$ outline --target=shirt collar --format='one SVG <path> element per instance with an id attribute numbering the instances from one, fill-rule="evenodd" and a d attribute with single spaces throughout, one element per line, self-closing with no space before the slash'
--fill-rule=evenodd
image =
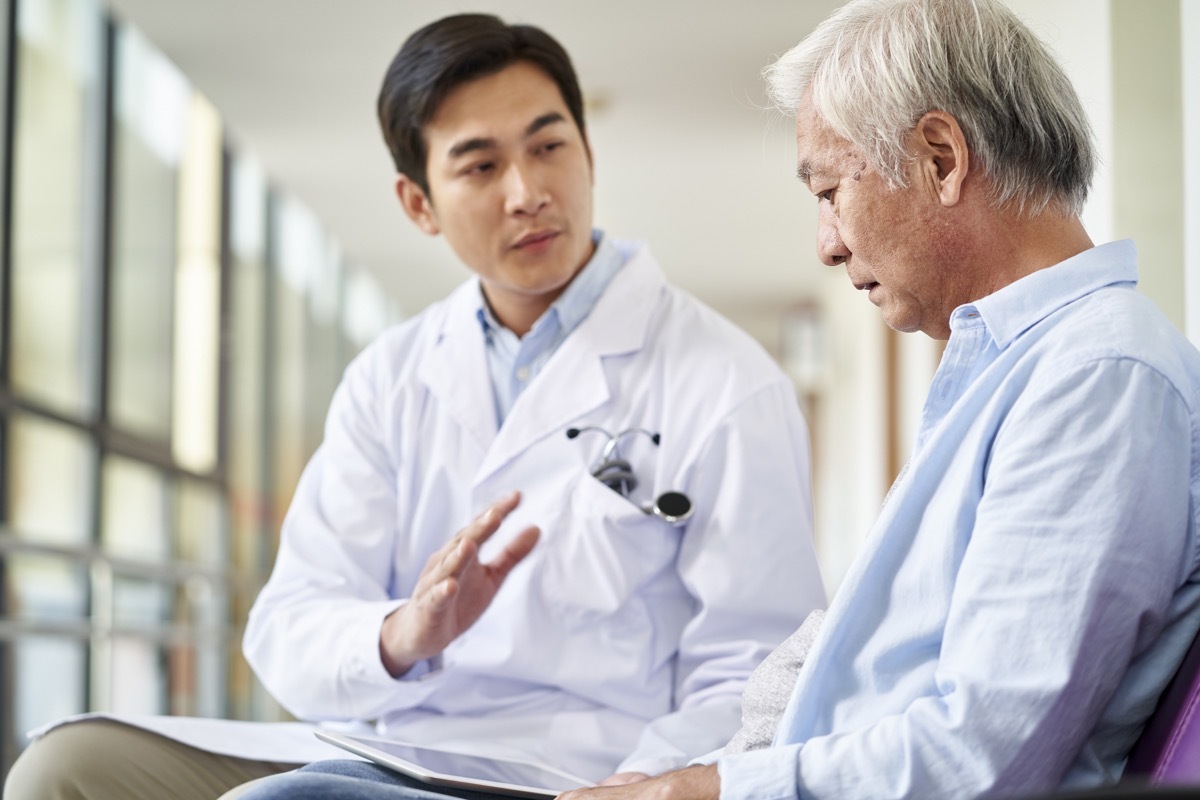
<path id="1" fill-rule="evenodd" d="M 597 228 L 591 235 L 596 247 L 592 256 L 563 292 L 534 324 L 531 330 L 536 330 L 550 320 L 557 320 L 563 335 L 568 334 L 586 318 L 626 259 L 614 242 Z M 479 294 L 480 303 L 476 315 L 486 337 L 504 328 L 494 316 L 483 294 L 481 284 Z"/>
<path id="2" fill-rule="evenodd" d="M 998 348 L 1003 349 L 1023 332 L 1061 308 L 1101 288 L 1122 283 L 1137 285 L 1136 248 L 1132 240 L 1127 239 L 1092 248 L 1053 266 L 1036 271 L 973 303 L 955 308 L 950 321 L 952 330 L 968 326 L 977 317 L 982 319 Z"/>

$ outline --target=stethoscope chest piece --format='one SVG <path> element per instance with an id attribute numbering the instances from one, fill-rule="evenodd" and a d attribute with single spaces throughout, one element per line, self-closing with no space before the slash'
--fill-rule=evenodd
<path id="1" fill-rule="evenodd" d="M 694 508 L 690 500 L 685 494 L 675 491 L 668 491 L 659 496 L 652 506 L 642 509 L 647 513 L 651 513 L 671 525 L 680 525 L 686 522 L 692 515 Z"/>
<path id="2" fill-rule="evenodd" d="M 610 437 L 598 460 L 591 469 L 591 474 L 603 484 L 627 498 L 638 484 L 630 463 L 619 455 L 618 446 L 621 439 L 632 434 L 642 434 L 650 438 L 655 446 L 660 445 L 660 435 L 643 429 L 628 429 L 613 435 L 598 427 L 590 426 L 582 428 L 567 428 L 566 437 L 572 440 L 587 430 L 599 432 Z M 675 491 L 669 491 L 662 494 L 652 503 L 641 506 L 642 513 L 651 514 L 672 525 L 682 525 L 691 517 L 694 509 L 690 500 L 685 494 Z"/>

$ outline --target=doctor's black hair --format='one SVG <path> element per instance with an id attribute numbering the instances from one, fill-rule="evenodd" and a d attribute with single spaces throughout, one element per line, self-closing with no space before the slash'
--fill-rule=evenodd
<path id="1" fill-rule="evenodd" d="M 378 99 L 377 111 L 384 138 L 398 172 L 415 182 L 428 197 L 427 152 L 424 129 L 447 95 L 460 84 L 494 74 L 517 62 L 528 62 L 541 69 L 555 82 L 570 113 L 586 142 L 582 92 L 567 52 L 556 40 L 540 29 L 529 25 L 508 25 L 495 16 L 486 14 L 460 14 L 445 17 L 418 30 L 407 39 L 387 69 Z"/>

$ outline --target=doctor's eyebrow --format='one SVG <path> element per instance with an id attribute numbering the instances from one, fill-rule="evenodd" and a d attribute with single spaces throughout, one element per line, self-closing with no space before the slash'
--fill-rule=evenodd
<path id="1" fill-rule="evenodd" d="M 496 139 L 488 137 L 476 137 L 456 143 L 449 148 L 448 155 L 452 160 L 475 151 L 493 149 L 499 146 Z M 566 121 L 560 112 L 549 112 L 534 119 L 526 128 L 523 133 L 524 138 L 529 138 L 547 126 Z"/>
<path id="2" fill-rule="evenodd" d="M 561 122 L 565 122 L 565 119 L 561 113 L 557 112 L 551 112 L 538 116 L 525 130 L 524 135 L 527 138 L 532 136 L 542 129 L 550 125 Z"/>
<path id="3" fill-rule="evenodd" d="M 496 139 L 477 137 L 459 142 L 450 147 L 448 151 L 449 158 L 454 159 L 460 157 L 474 151 L 492 149 L 497 146 Z"/>

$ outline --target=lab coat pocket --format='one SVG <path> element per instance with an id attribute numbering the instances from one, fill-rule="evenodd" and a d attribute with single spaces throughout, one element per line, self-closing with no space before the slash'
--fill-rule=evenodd
<path id="1" fill-rule="evenodd" d="M 571 492 L 557 525 L 544 533 L 543 579 L 552 607 L 563 608 L 578 620 L 593 622 L 603 618 L 642 614 L 636 597 L 673 565 L 678 543 L 677 530 L 643 511 L 630 500 L 584 473 Z"/>

